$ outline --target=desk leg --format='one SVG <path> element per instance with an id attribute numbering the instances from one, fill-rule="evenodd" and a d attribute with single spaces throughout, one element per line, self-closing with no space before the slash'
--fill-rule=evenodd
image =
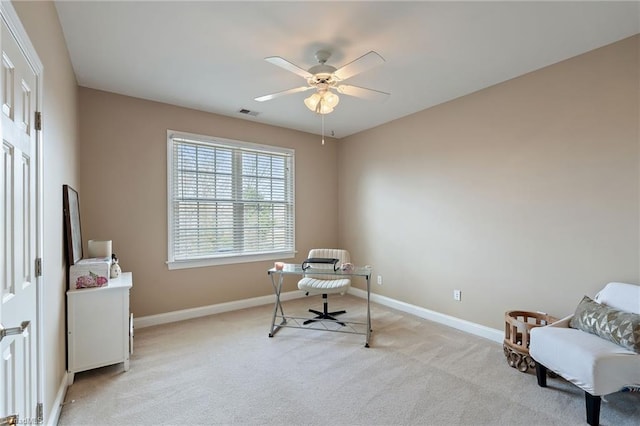
<path id="1" fill-rule="evenodd" d="M 275 282 L 273 274 L 268 274 L 270 275 L 272 284 L 274 288 L 276 299 L 274 307 L 274 311 L 272 321 L 269 337 L 273 337 L 274 335 L 282 325 L 286 324 L 286 321 L 280 299 L 280 295 L 282 287 L 284 276 L 281 272 L 278 275 L 278 281 L 277 286 Z M 280 324 L 276 325 L 275 322 L 277 314 L 278 308 L 280 309 L 282 320 Z"/>
<path id="2" fill-rule="evenodd" d="M 365 347 L 370 347 L 369 344 L 370 337 L 372 329 L 371 326 L 370 305 L 370 275 L 366 275 L 367 289 L 367 325 L 366 338 Z"/>

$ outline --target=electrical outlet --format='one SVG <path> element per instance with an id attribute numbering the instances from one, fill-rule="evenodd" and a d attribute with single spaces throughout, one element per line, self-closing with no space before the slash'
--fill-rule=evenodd
<path id="1" fill-rule="evenodd" d="M 461 301 L 461 290 L 454 290 L 453 292 L 453 296 L 454 300 L 459 301 Z"/>
<path id="2" fill-rule="evenodd" d="M 382 285 L 383 284 L 382 275 L 378 275 L 377 278 L 377 283 L 378 285 Z"/>

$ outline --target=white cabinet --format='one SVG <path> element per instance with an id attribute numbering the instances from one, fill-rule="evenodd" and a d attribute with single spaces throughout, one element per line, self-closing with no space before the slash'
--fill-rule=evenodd
<path id="1" fill-rule="evenodd" d="M 124 370 L 129 371 L 129 355 L 132 348 L 132 318 L 129 311 L 129 293 L 132 286 L 132 272 L 123 272 L 119 278 L 111 279 L 106 287 L 67 291 L 67 346 L 68 380 L 69 384 L 73 383 L 74 373 L 113 364 L 124 363 Z"/>

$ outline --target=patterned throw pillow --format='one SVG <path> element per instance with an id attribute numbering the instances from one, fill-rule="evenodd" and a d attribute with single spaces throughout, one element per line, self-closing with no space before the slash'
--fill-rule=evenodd
<path id="1" fill-rule="evenodd" d="M 573 317 L 570 321 L 569 326 L 593 334 L 610 341 L 640 354 L 640 315 L 615 309 L 603 304 L 597 303 L 587 296 L 585 296 L 577 307 Z"/>

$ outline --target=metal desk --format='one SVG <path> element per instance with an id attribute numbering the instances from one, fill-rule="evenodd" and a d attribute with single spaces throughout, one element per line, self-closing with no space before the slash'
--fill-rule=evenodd
<path id="1" fill-rule="evenodd" d="M 285 264 L 283 270 L 269 269 L 267 272 L 271 279 L 276 297 L 271 328 L 269 333 L 269 337 L 273 337 L 278 330 L 283 327 L 310 329 L 355 334 L 360 334 L 366 336 L 365 347 L 369 347 L 369 343 L 371 332 L 370 299 L 370 287 L 371 267 L 355 267 L 348 271 L 333 271 L 325 269 L 319 269 L 309 268 L 303 271 L 300 264 Z M 363 277 L 366 279 L 367 295 L 367 313 L 366 323 L 350 321 L 325 319 L 314 322 L 308 325 L 303 325 L 302 322 L 311 318 L 285 315 L 281 304 L 280 297 L 283 282 L 285 275 L 294 275 L 303 276 L 307 274 L 311 274 L 334 275 L 338 278 L 346 276 L 355 277 Z M 280 318 L 280 322 L 276 325 L 276 318 Z"/>

